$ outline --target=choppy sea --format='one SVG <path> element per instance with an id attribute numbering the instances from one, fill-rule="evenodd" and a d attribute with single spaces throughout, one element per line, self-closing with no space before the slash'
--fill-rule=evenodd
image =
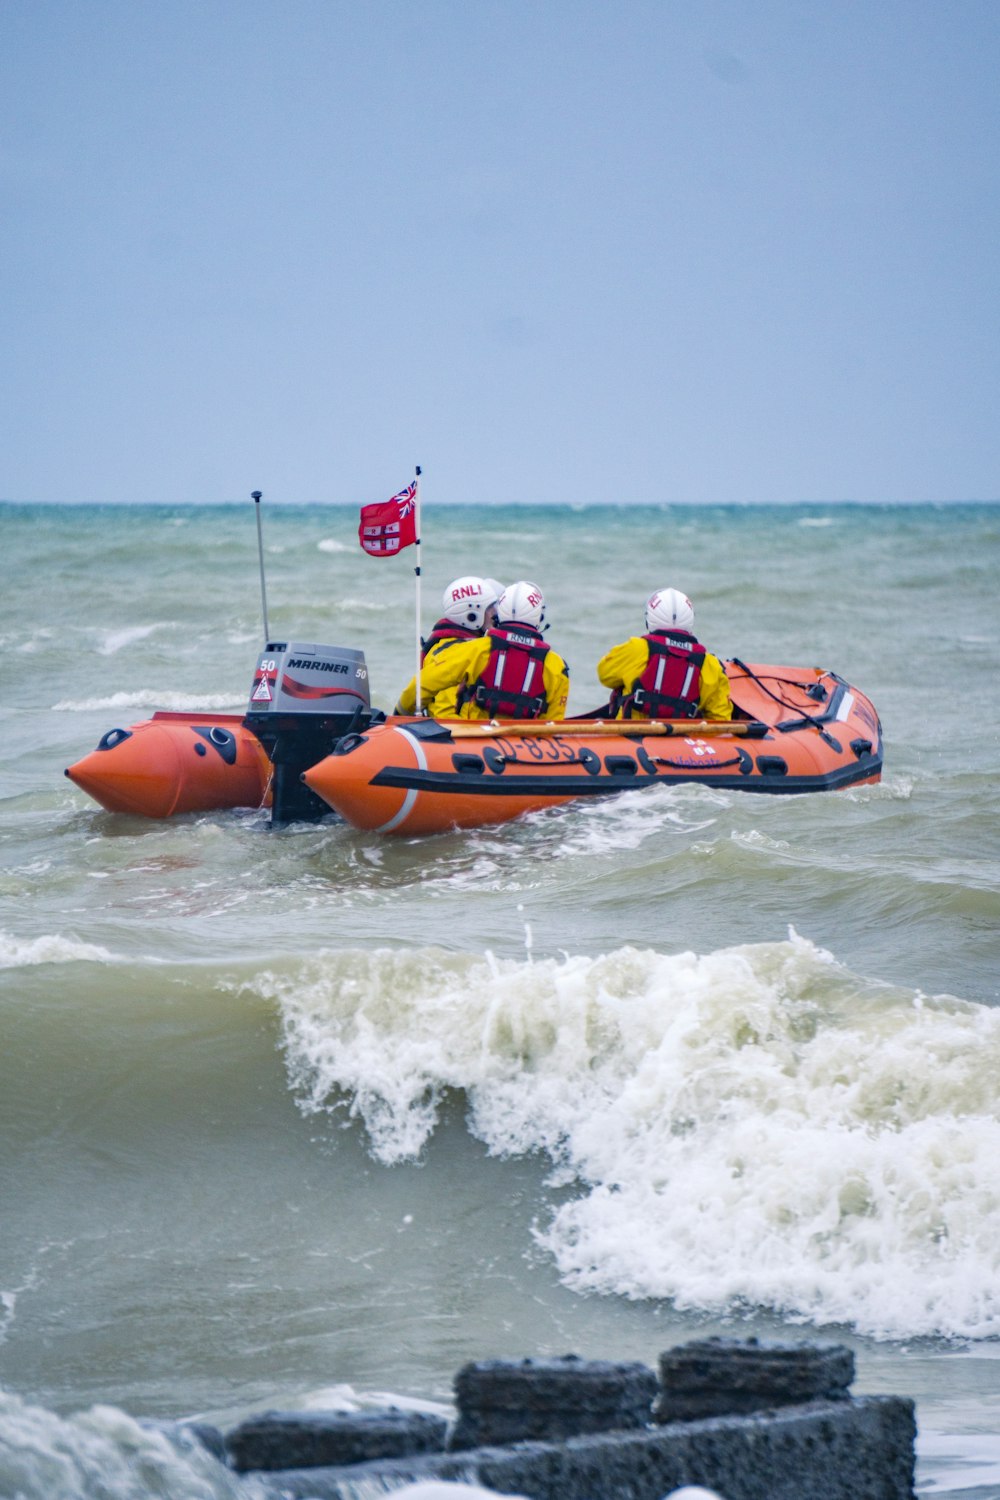
<path id="1" fill-rule="evenodd" d="M 105 813 L 62 776 L 107 731 L 169 708 L 242 710 L 264 631 L 254 506 L 0 506 L 0 678 L 0 1495 L 34 1500 L 147 1494 L 238 1497 L 250 1488 L 138 1424 L 194 1415 L 225 1426 L 260 1408 L 450 1402 L 452 1375 L 466 1359 L 570 1353 L 656 1362 L 660 1350 L 708 1334 L 835 1340 L 855 1350 L 858 1389 L 916 1398 L 921 1491 L 979 1500 L 1000 1490 L 1000 505 L 436 508 L 425 491 L 421 588 L 425 630 L 448 580 L 466 571 L 538 581 L 547 595 L 551 642 L 571 663 L 571 713 L 603 701 L 593 666 L 607 646 L 639 630 L 647 593 L 674 584 L 693 597 L 700 637 L 722 657 L 832 668 L 871 696 L 884 721 L 885 775 L 880 785 L 832 794 L 767 798 L 694 786 L 660 787 L 534 815 L 500 829 L 391 842 L 332 822 L 273 831 L 255 809 L 151 822 Z M 374 560 L 358 549 L 356 508 L 266 506 L 261 513 L 270 633 L 364 649 L 376 705 L 390 710 L 415 658 L 415 552 Z"/>

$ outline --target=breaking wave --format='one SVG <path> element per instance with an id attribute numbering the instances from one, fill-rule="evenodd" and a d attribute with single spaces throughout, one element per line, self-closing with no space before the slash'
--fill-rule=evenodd
<path id="1" fill-rule="evenodd" d="M 0 931 L 0 969 L 78 962 L 92 962 L 107 963 L 116 961 L 116 956 L 104 947 L 86 942 L 74 937 L 56 934 L 44 935 L 31 939 L 20 939 L 6 932 Z"/>
<path id="2" fill-rule="evenodd" d="M 343 1111 L 364 1121 L 375 1157 L 387 1163 L 417 1156 L 426 1148 L 450 1090 L 465 1094 L 471 1130 L 497 1155 L 547 1152 L 557 1204 L 535 1232 L 567 1283 L 580 1291 L 662 1299 L 688 1310 L 774 1309 L 797 1321 L 846 1323 L 879 1339 L 937 1334 L 982 1337 L 1000 1334 L 1000 1127 L 994 1103 L 1000 1056 L 1000 1011 L 947 996 L 932 997 L 860 979 L 792 930 L 787 941 L 670 956 L 628 946 L 602 956 L 521 961 L 450 954 L 440 950 L 322 952 L 289 972 L 259 974 L 250 988 L 279 1004 L 290 1083 L 304 1112 Z"/>
<path id="3" fill-rule="evenodd" d="M 138 1421 L 116 1407 L 98 1406 L 66 1418 L 0 1390 L 0 1494 L 23 1500 L 147 1500 L 153 1495 L 172 1500 L 263 1500 L 268 1492 L 259 1481 L 232 1472 L 180 1426 L 169 1431 Z"/>

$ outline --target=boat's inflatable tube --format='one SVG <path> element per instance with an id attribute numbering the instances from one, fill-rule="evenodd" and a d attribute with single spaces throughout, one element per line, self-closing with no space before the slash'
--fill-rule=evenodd
<path id="1" fill-rule="evenodd" d="M 268 805 L 272 765 L 258 737 L 244 726 L 242 716 L 157 712 L 148 720 L 106 732 L 95 750 L 65 770 L 65 775 L 108 811 L 160 818 L 191 812 Z"/>
<path id="2" fill-rule="evenodd" d="M 556 724 L 395 719 L 344 739 L 333 753 L 304 773 L 303 781 L 354 827 L 389 834 L 423 834 L 502 822 L 532 810 L 653 785 L 696 781 L 727 789 L 775 794 L 831 790 L 880 780 L 883 744 L 878 716 L 870 701 L 836 674 L 815 669 L 748 665 L 737 660 L 726 665 L 737 715 L 732 724 L 707 724 L 571 720 Z"/>
<path id="3" fill-rule="evenodd" d="M 301 771 L 326 755 L 342 735 L 367 725 L 372 717 L 364 653 L 353 648 L 287 639 L 268 641 L 257 659 L 246 716 L 161 711 L 140 723 L 106 732 L 95 751 L 68 768 L 64 774 L 107 810 L 159 819 L 178 814 L 241 807 L 270 807 L 272 824 L 329 817 L 329 808 L 302 785 Z"/>

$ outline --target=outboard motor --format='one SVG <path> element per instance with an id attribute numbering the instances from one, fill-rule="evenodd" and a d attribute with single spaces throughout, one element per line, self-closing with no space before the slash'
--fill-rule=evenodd
<path id="1" fill-rule="evenodd" d="M 330 815 L 330 808 L 300 781 L 302 772 L 326 757 L 347 734 L 359 732 L 381 714 L 371 710 L 367 667 L 362 650 L 308 643 L 268 641 L 257 662 L 244 725 L 259 738 L 274 766 L 272 789 L 272 824 L 296 821 L 316 822 Z"/>

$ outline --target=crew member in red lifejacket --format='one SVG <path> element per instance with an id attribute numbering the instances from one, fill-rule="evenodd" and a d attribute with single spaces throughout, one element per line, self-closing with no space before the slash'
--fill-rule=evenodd
<path id="1" fill-rule="evenodd" d="M 569 687 L 569 669 L 564 659 L 544 642 L 545 604 L 543 593 L 534 583 L 521 580 L 506 587 L 496 604 L 497 622 L 480 641 L 463 650 L 465 669 L 458 696 L 460 715 L 472 719 L 491 719 L 495 718 L 561 720 L 565 717 Z"/>
<path id="2" fill-rule="evenodd" d="M 433 717 L 451 717 L 456 715 L 457 683 L 447 681 L 450 675 L 448 666 L 449 654 L 456 645 L 479 639 L 496 618 L 495 605 L 503 587 L 498 581 L 476 575 L 467 575 L 454 580 L 445 588 L 442 599 L 443 613 L 427 637 L 421 640 L 421 707 Z M 402 689 L 395 713 L 412 715 L 416 710 L 416 676 Z"/>
<path id="3" fill-rule="evenodd" d="M 597 673 L 602 684 L 612 689 L 618 718 L 670 719 L 696 717 L 724 721 L 733 717 L 728 679 L 720 660 L 703 646 L 693 634 L 694 612 L 690 600 L 676 588 L 665 588 L 650 595 L 645 610 L 646 633 L 611 648 L 598 662 Z"/>
<path id="4" fill-rule="evenodd" d="M 456 643 L 441 659 L 429 656 L 421 674 L 421 683 L 441 695 L 450 686 L 456 692 L 456 706 L 450 714 L 438 712 L 439 695 L 434 697 L 434 717 L 458 716 L 476 720 L 502 718 L 559 720 L 565 717 L 570 672 L 563 658 L 543 641 L 545 603 L 541 590 L 534 584 L 523 580 L 507 586 L 497 602 L 497 621 L 480 639 Z"/>

